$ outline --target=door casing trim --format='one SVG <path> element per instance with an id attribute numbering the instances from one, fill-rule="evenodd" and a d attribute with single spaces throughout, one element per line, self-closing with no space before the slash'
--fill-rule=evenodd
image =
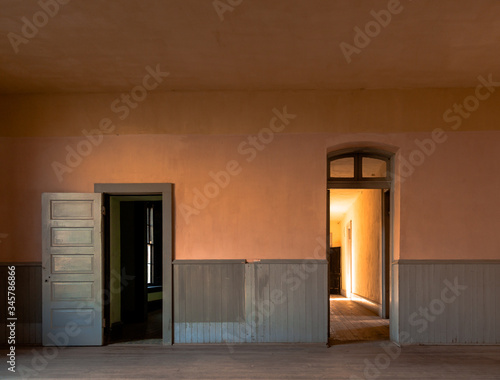
<path id="1" fill-rule="evenodd" d="M 110 195 L 139 195 L 162 194 L 162 210 L 163 214 L 162 227 L 163 243 L 162 250 L 163 270 L 162 274 L 163 282 L 162 328 L 163 334 L 162 345 L 173 345 L 173 314 L 172 279 L 173 239 L 173 195 L 174 185 L 171 183 L 96 183 L 94 186 L 94 192 Z"/>

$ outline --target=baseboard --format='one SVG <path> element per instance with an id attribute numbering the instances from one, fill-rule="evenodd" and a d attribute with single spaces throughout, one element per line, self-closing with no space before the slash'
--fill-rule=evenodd
<path id="1" fill-rule="evenodd" d="M 372 311 L 381 317 L 382 313 L 382 305 L 356 294 L 352 293 L 351 296 L 352 300 L 357 302 L 366 308 Z"/>

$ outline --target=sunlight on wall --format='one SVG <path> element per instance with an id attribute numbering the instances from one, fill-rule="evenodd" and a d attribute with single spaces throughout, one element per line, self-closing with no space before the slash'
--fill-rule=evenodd
<path id="1" fill-rule="evenodd" d="M 381 190 L 374 190 L 364 189 L 362 193 L 348 211 L 343 222 L 347 227 L 352 220 L 351 231 L 350 248 L 347 240 L 347 255 L 351 254 L 350 293 L 363 297 L 377 303 L 380 303 L 381 281 L 381 265 L 380 267 L 381 253 L 380 247 L 381 241 Z"/>
<path id="2" fill-rule="evenodd" d="M 357 265 L 356 257 L 357 259 L 356 241 L 355 236 L 356 238 L 356 234 L 353 227 L 354 222 L 351 221 L 350 236 L 350 251 L 351 263 L 351 279 L 350 277 L 351 290 L 349 296 L 350 297 L 352 297 L 352 293 L 356 293 L 357 291 L 357 285 L 358 283 L 356 282 L 357 276 L 357 268 L 356 263 Z"/>

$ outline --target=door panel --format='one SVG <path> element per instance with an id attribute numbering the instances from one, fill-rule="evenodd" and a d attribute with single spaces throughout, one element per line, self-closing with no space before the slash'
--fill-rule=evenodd
<path id="1" fill-rule="evenodd" d="M 43 303 L 42 322 L 43 346 L 73 346 L 102 345 L 102 272 L 101 213 L 102 195 L 98 193 L 43 193 L 42 198 L 42 296 Z"/>

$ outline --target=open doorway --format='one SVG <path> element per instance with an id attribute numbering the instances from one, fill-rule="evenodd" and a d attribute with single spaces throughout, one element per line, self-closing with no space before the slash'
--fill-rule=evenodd
<path id="1" fill-rule="evenodd" d="M 152 343 L 161 344 L 162 338 L 162 195 L 106 195 L 104 201 L 106 211 L 105 244 L 105 283 L 109 292 L 109 301 L 104 309 L 106 324 L 105 334 L 107 343 L 129 342 Z"/>
<path id="2" fill-rule="evenodd" d="M 383 312 L 383 304 L 386 298 L 384 294 L 385 270 L 384 250 L 383 189 L 331 189 L 330 194 L 330 226 L 331 232 L 330 263 L 337 262 L 335 266 L 330 265 L 330 270 L 337 270 L 338 274 L 329 273 L 331 277 L 337 279 L 339 286 L 330 289 L 330 299 L 332 320 L 331 324 L 332 330 L 331 335 L 335 341 L 370 340 L 389 339 L 389 322 Z"/>
<path id="3" fill-rule="evenodd" d="M 42 301 L 42 340 L 44 345 L 50 346 L 54 344 L 51 337 L 64 332 L 68 322 L 79 328 L 82 333 L 68 337 L 67 346 L 101 346 L 110 333 L 111 297 L 121 300 L 121 289 L 129 283 L 132 276 L 116 271 L 111 273 L 110 244 L 111 237 L 109 220 L 110 216 L 109 196 L 120 195 L 128 196 L 137 195 L 161 196 L 161 243 L 157 244 L 161 254 L 161 282 L 162 286 L 161 309 L 161 344 L 168 345 L 173 344 L 172 303 L 173 213 L 173 184 L 165 183 L 145 183 L 125 184 L 116 183 L 112 184 L 94 184 L 94 193 L 42 193 L 42 260 L 43 264 Z M 103 223 L 107 223 L 107 229 L 103 227 Z M 104 198 L 109 199 L 106 204 Z"/>
<path id="4" fill-rule="evenodd" d="M 330 274 L 330 336 L 334 343 L 369 340 L 389 340 L 390 270 L 391 245 L 390 232 L 391 226 L 390 217 L 391 183 L 389 175 L 390 167 L 390 157 L 365 150 L 363 151 L 345 152 L 329 155 L 328 189 L 329 197 L 328 205 L 330 244 L 329 250 Z"/>

